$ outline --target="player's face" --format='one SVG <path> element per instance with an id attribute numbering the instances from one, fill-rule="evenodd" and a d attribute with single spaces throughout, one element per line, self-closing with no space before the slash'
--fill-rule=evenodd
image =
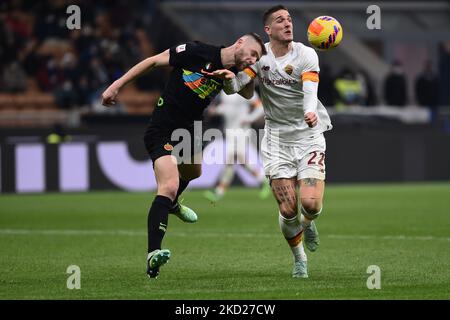
<path id="1" fill-rule="evenodd" d="M 293 41 L 293 26 L 291 17 L 288 11 L 284 10 L 280 10 L 272 13 L 271 17 L 267 26 L 265 26 L 265 30 L 269 37 L 274 40 L 282 42 L 289 42 Z"/>
<path id="2" fill-rule="evenodd" d="M 257 62 L 260 58 L 262 54 L 262 50 L 260 45 L 253 39 L 249 38 L 249 39 L 244 40 L 236 51 L 235 56 L 235 62 L 237 70 L 243 70 L 247 67 Z"/>

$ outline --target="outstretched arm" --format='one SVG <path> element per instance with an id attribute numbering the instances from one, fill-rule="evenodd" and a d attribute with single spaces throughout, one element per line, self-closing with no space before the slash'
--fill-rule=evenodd
<path id="1" fill-rule="evenodd" d="M 204 74 L 222 79 L 224 84 L 223 91 L 228 95 L 239 93 L 243 97 L 247 99 L 252 98 L 254 91 L 254 84 L 253 79 L 256 75 L 253 71 L 248 68 L 243 71 L 235 74 L 231 71 L 227 69 L 222 69 L 211 72 L 203 72 Z"/>
<path id="2" fill-rule="evenodd" d="M 249 67 L 242 71 L 237 74 L 234 78 L 224 80 L 224 93 L 229 94 L 238 93 L 245 98 L 248 99 L 252 98 L 254 93 L 254 84 L 253 80 L 256 76 L 256 73 Z"/>
<path id="3" fill-rule="evenodd" d="M 130 82 L 134 81 L 135 79 L 152 70 L 153 68 L 161 66 L 168 66 L 169 64 L 170 53 L 169 49 L 159 54 L 151 57 L 150 57 L 140 62 L 134 66 L 120 78 L 115 81 L 103 92 L 102 97 L 102 104 L 105 106 L 110 106 L 116 104 L 116 97 L 121 88 Z"/>

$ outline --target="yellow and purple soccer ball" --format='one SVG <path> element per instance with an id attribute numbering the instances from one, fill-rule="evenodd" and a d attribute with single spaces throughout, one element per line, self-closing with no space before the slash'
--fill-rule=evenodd
<path id="1" fill-rule="evenodd" d="M 316 49 L 322 51 L 327 51 L 332 49 L 339 45 L 342 40 L 343 36 L 343 30 L 341 24 L 334 18 L 330 16 L 319 16 L 313 20 L 310 24 L 308 28 L 307 34 L 309 43 Z"/>

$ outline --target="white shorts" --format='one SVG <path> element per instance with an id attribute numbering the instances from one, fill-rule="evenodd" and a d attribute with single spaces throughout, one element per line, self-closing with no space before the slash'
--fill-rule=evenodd
<path id="1" fill-rule="evenodd" d="M 261 152 L 264 168 L 265 175 L 270 179 L 291 178 L 297 177 L 297 180 L 309 178 L 313 178 L 321 180 L 325 180 L 325 158 L 326 144 L 324 135 L 323 133 L 303 139 L 296 146 L 288 146 L 277 144 L 268 140 L 265 134 L 261 143 Z"/>

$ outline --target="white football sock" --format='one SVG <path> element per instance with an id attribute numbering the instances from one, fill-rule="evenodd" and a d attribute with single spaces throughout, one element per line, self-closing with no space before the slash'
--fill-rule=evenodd
<path id="1" fill-rule="evenodd" d="M 303 244 L 302 241 L 295 247 L 291 247 L 291 250 L 294 256 L 294 260 L 297 261 L 307 261 L 307 256 L 304 250 Z"/>
<path id="2" fill-rule="evenodd" d="M 289 219 L 284 217 L 279 213 L 279 223 L 281 231 L 286 239 L 289 245 L 294 256 L 295 261 L 301 260 L 306 262 L 307 258 L 302 244 L 303 228 L 297 216 Z"/>
<path id="3" fill-rule="evenodd" d="M 301 210 L 302 215 L 301 213 L 301 223 L 303 227 L 306 227 L 310 225 L 312 221 L 320 215 L 322 211 L 322 207 L 320 210 L 320 211 L 314 214 L 314 219 L 310 219 L 306 217 L 312 215 L 306 211 L 303 207 L 302 205 L 300 210 Z"/>

